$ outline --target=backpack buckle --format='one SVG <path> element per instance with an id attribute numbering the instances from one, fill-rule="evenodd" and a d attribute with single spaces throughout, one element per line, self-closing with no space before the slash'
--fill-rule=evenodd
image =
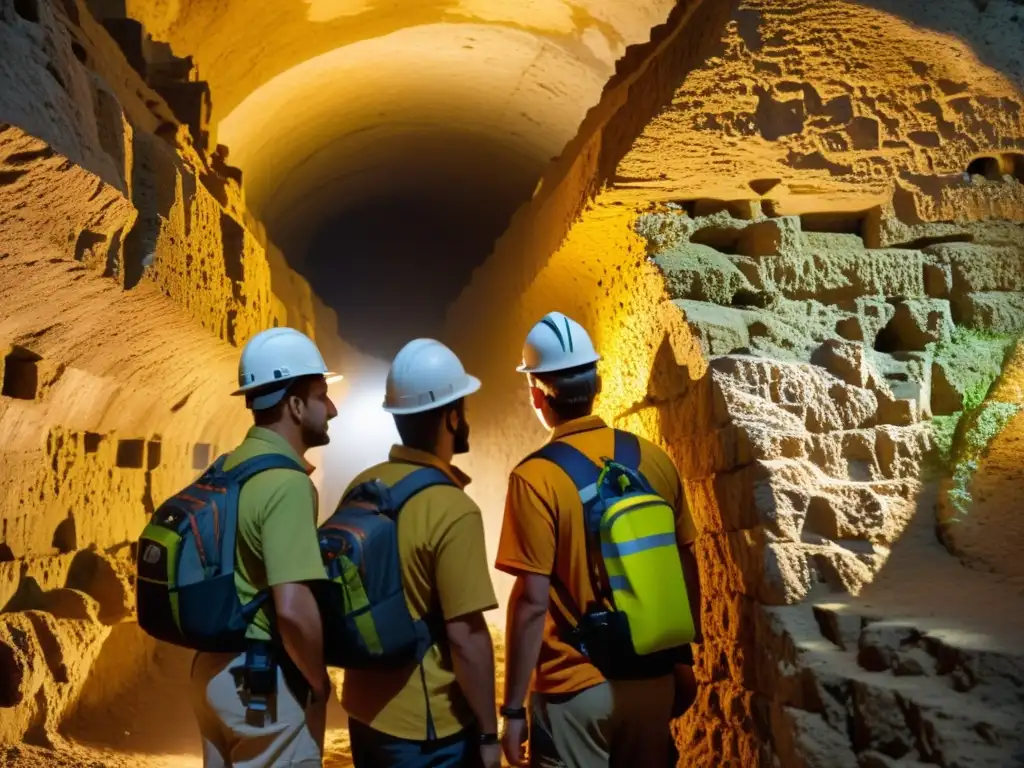
<path id="1" fill-rule="evenodd" d="M 268 701 L 269 697 L 262 694 L 254 694 L 250 692 L 247 694 L 245 718 L 247 725 L 261 728 L 266 725 L 269 712 Z"/>

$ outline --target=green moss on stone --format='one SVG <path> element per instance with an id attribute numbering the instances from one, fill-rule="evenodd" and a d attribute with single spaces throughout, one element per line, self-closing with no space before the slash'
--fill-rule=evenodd
<path id="1" fill-rule="evenodd" d="M 944 465 L 948 465 L 952 458 L 954 439 L 957 427 L 964 412 L 959 411 L 951 415 L 935 416 L 929 424 L 932 432 L 933 442 L 939 458 Z"/>
<path id="2" fill-rule="evenodd" d="M 977 469 L 978 461 L 988 446 L 1016 414 L 1022 410 L 1022 404 L 997 401 L 989 401 L 978 408 L 970 415 L 956 452 L 956 461 L 953 472 L 953 485 L 948 494 L 953 514 L 943 523 L 954 523 L 968 513 L 971 501 L 970 482 Z"/>
<path id="3" fill-rule="evenodd" d="M 927 349 L 933 354 L 935 365 L 942 367 L 942 373 L 949 385 L 960 395 L 961 401 L 957 410 L 969 413 L 982 404 L 993 382 L 1000 375 L 1007 352 L 1016 339 L 1014 335 L 998 334 L 958 327 L 953 330 L 949 340 L 930 344 Z"/>

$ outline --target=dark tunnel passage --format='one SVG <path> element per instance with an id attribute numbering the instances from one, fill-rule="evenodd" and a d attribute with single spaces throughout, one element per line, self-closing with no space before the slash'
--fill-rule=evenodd
<path id="1" fill-rule="evenodd" d="M 325 211 L 320 220 L 312 222 L 302 239 L 283 239 L 291 244 L 286 256 L 337 314 L 339 330 L 347 341 L 365 354 L 384 359 L 392 357 L 405 342 L 418 336 L 440 336 L 445 310 L 469 281 L 472 271 L 484 261 L 516 209 L 528 199 L 543 169 L 535 160 L 499 146 L 467 160 L 467 144 L 457 138 L 439 146 L 420 149 L 414 136 L 372 172 L 391 186 L 367 182 L 358 175 L 338 181 L 328 194 L 337 209 Z M 280 222 L 272 219 L 267 226 L 272 239 Z"/>

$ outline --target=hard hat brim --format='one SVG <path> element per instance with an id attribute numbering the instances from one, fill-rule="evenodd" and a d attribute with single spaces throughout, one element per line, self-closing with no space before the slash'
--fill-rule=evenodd
<path id="1" fill-rule="evenodd" d="M 520 373 L 551 373 L 555 372 L 592 364 L 600 361 L 602 356 L 595 354 L 574 362 L 568 365 L 563 362 L 551 363 L 545 365 L 529 366 L 522 364 L 517 367 L 516 371 Z"/>
<path id="2" fill-rule="evenodd" d="M 306 373 L 273 382 L 257 382 L 237 389 L 231 393 L 231 396 L 242 396 L 259 389 L 264 389 L 279 383 L 282 384 L 295 379 L 307 376 L 322 375 L 325 379 L 328 385 L 344 379 L 343 375 L 334 372 L 326 371 L 321 373 Z"/>
<path id="3" fill-rule="evenodd" d="M 385 403 L 381 406 L 384 411 L 393 415 L 409 415 L 428 411 L 443 407 L 475 393 L 481 388 L 481 381 L 476 377 L 466 373 L 466 386 L 441 399 L 424 404 L 413 406 L 404 407 L 390 406 Z"/>

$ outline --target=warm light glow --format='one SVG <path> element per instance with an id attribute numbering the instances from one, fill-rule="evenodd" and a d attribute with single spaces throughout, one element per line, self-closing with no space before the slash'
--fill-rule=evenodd
<path id="1" fill-rule="evenodd" d="M 382 364 L 369 370 L 361 370 L 344 381 L 331 384 L 329 389 L 330 395 L 338 410 L 338 415 L 329 425 L 330 444 L 310 451 L 306 458 L 317 467 L 312 476 L 320 496 L 319 517 L 322 522 L 334 511 L 348 483 L 361 471 L 386 459 L 390 448 L 399 439 L 392 416 L 382 409 L 386 369 Z"/>

